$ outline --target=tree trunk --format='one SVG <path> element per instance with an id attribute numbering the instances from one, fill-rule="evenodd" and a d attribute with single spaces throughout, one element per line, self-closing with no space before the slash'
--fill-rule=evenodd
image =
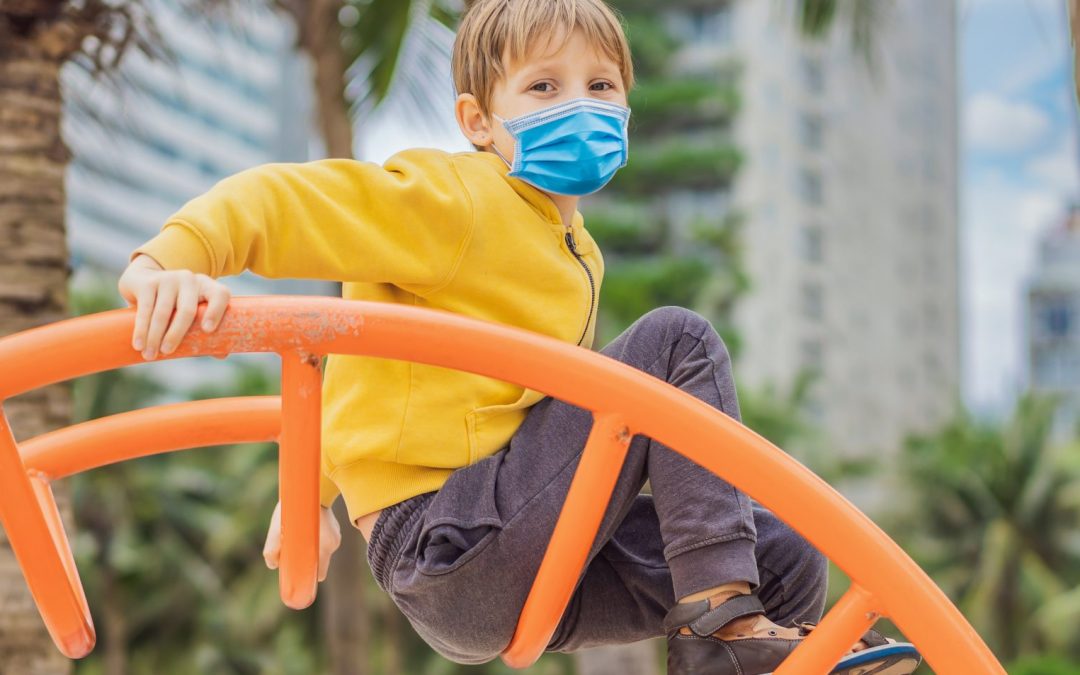
<path id="1" fill-rule="evenodd" d="M 103 576 L 103 606 L 102 610 L 103 622 L 103 661 L 107 675 L 128 675 L 128 621 L 127 614 L 129 609 L 121 599 L 119 585 L 116 579 L 115 571 L 107 566 L 101 572 Z"/>
<path id="2" fill-rule="evenodd" d="M 365 675 L 370 672 L 370 629 L 368 617 L 373 613 L 365 603 L 364 576 L 367 568 L 364 541 L 358 530 L 350 524 L 343 500 L 338 498 L 334 508 L 342 531 L 341 547 L 334 553 L 328 575 L 321 593 L 321 605 L 323 624 L 323 634 L 329 656 L 330 672 L 334 675 Z"/>
<path id="3" fill-rule="evenodd" d="M 383 622 L 382 629 L 382 647 L 383 655 L 382 662 L 384 675 L 405 675 L 403 652 L 404 648 L 402 615 L 397 607 L 389 597 L 385 597 L 379 605 Z"/>
<path id="4" fill-rule="evenodd" d="M 58 75 L 69 45 L 60 43 L 49 22 L 0 37 L 0 336 L 67 318 L 68 255 L 65 236 L 65 203 L 64 174 L 69 155 L 60 135 L 62 104 Z M 21 675 L 57 675 L 71 673 L 71 664 L 53 645 L 27 589 L 4 533 L 0 532 L 0 670 Z M 9 399 L 2 406 L 18 442 L 71 423 L 70 384 L 61 383 Z M 52 485 L 68 533 L 73 533 L 69 492 L 63 482 Z M 7 7 L 4 12 L 31 11 L 33 3 Z"/>
<path id="5" fill-rule="evenodd" d="M 1074 52 L 1074 79 L 1075 89 L 1077 97 L 1076 101 L 1080 103 L 1080 50 L 1078 50 L 1078 40 L 1080 40 L 1080 0 L 1070 0 L 1070 21 L 1072 41 Z"/>
<path id="6" fill-rule="evenodd" d="M 575 653 L 575 659 L 579 675 L 660 675 L 661 671 L 657 649 L 659 640 L 646 640 L 630 644 L 599 647 Z"/>
<path id="7" fill-rule="evenodd" d="M 320 131 L 325 143 L 327 156 L 337 158 L 354 158 L 352 128 L 344 92 L 346 65 L 338 14 L 343 5 L 342 0 L 279 0 L 279 4 L 292 16 L 298 27 L 300 49 L 310 56 L 313 68 L 316 102 L 316 110 Z"/>

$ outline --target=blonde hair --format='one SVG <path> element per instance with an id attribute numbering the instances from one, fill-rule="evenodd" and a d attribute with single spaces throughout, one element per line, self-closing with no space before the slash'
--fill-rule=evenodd
<path id="1" fill-rule="evenodd" d="M 619 66 L 625 91 L 629 92 L 633 85 L 633 70 L 629 46 L 621 23 L 615 12 L 601 0 L 474 0 L 469 6 L 458 30 L 453 48 L 452 67 L 454 85 L 458 93 L 470 93 L 477 97 L 482 113 L 488 114 L 495 83 L 506 75 L 506 64 L 502 61 L 504 50 L 511 61 L 520 61 L 539 43 L 550 38 L 559 29 L 563 30 L 564 40 L 568 40 L 575 29 L 581 29 L 590 44 L 598 47 Z"/>

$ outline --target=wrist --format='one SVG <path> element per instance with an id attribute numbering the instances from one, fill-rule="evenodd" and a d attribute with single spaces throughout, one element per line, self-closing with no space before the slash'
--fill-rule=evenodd
<path id="1" fill-rule="evenodd" d="M 164 268 L 152 257 L 144 253 L 141 253 L 130 263 L 139 267 L 159 271 L 164 271 Z"/>

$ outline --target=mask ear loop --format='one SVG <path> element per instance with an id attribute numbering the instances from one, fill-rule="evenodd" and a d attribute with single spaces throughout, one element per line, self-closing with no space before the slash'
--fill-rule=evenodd
<path id="1" fill-rule="evenodd" d="M 497 156 L 512 170 L 512 163 L 506 159 L 506 158 L 498 149 L 494 142 L 491 145 L 491 147 Z"/>
<path id="2" fill-rule="evenodd" d="M 505 156 L 501 153 L 495 144 L 494 139 L 494 133 L 493 136 L 491 147 L 497 156 L 512 170 L 513 168 L 512 162 L 508 161 Z M 493 112 L 492 114 L 495 118 L 505 125 L 506 120 L 505 120 Z"/>

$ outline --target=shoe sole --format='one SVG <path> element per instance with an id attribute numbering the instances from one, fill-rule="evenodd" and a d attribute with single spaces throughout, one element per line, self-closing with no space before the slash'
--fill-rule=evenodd
<path id="1" fill-rule="evenodd" d="M 914 672 L 921 662 L 921 657 L 913 645 L 905 643 L 893 643 L 863 650 L 847 657 L 828 673 L 831 675 L 909 675 Z"/>

